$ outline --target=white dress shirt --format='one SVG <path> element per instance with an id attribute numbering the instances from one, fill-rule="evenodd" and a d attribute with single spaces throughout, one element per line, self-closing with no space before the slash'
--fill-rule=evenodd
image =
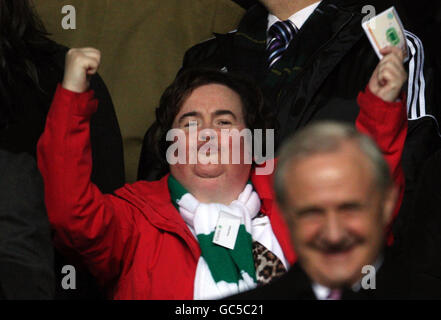
<path id="1" fill-rule="evenodd" d="M 312 286 L 313 291 L 318 301 L 319 300 L 327 300 L 331 291 L 332 290 L 328 288 L 317 283 L 313 283 Z"/>
<path id="2" fill-rule="evenodd" d="M 329 294 L 331 293 L 331 289 L 317 283 L 313 283 L 312 286 L 313 291 L 318 301 L 319 300 L 328 300 Z M 383 263 L 384 259 L 383 255 L 380 255 L 375 262 L 373 266 L 377 272 L 381 267 Z M 358 282 L 351 287 L 352 291 L 357 292 L 361 289 L 361 282 Z"/>
<path id="3" fill-rule="evenodd" d="M 304 8 L 292 15 L 289 19 L 296 27 L 300 30 L 303 25 L 315 10 L 321 2 L 322 1 L 317 1 L 317 2 Z M 281 20 L 274 15 L 270 13 L 268 15 L 268 23 L 267 30 L 276 22 Z"/>

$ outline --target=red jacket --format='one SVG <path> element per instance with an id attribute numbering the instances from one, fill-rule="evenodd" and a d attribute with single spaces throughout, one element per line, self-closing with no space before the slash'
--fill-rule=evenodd
<path id="1" fill-rule="evenodd" d="M 56 232 L 55 239 L 58 246 L 74 249 L 80 255 L 101 284 L 107 288 L 110 296 L 115 299 L 192 299 L 194 279 L 200 252 L 198 243 L 171 202 L 166 178 L 153 182 L 142 181 L 126 185 L 112 194 L 102 194 L 90 180 L 92 165 L 89 126 L 91 115 L 96 111 L 98 103 L 94 100 L 92 91 L 81 94 L 70 92 L 59 86 L 47 118 L 46 127 L 38 145 L 38 164 L 45 183 L 45 200 L 50 221 Z M 384 148 L 396 180 L 403 186 L 400 159 L 406 133 L 406 114 L 401 103 L 386 104 L 368 92 L 360 96 L 361 105 L 370 108 L 369 113 L 361 112 L 356 126 L 363 131 L 367 130 L 377 137 L 381 136 L 380 145 Z M 290 240 L 289 232 L 276 206 L 272 185 L 272 176 L 258 176 L 252 173 L 251 180 L 262 201 L 262 212 L 269 216 L 273 230 L 289 263 L 293 264 L 296 259 Z M 371 130 L 374 125 L 380 130 Z"/>

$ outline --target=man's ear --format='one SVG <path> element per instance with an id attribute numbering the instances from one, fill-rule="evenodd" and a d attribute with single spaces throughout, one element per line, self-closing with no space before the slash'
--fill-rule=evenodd
<path id="1" fill-rule="evenodd" d="M 389 225 L 392 222 L 393 214 L 395 210 L 397 205 L 398 193 L 398 188 L 394 185 L 387 189 L 384 195 L 383 216 L 383 223 L 385 227 Z"/>

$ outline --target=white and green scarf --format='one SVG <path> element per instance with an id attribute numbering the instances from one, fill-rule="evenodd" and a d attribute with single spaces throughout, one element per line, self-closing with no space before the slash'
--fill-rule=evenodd
<path id="1" fill-rule="evenodd" d="M 175 179 L 170 175 L 168 183 L 172 201 L 175 206 L 198 241 L 201 249 L 201 256 L 198 262 L 194 284 L 194 300 L 205 300 L 218 299 L 252 289 L 256 286 L 256 274 L 252 250 L 252 239 L 258 240 L 280 257 L 286 267 L 286 262 L 279 244 L 273 233 L 268 217 L 264 216 L 254 219 L 259 213 L 261 204 L 259 197 L 253 190 L 252 183 L 248 183 L 239 197 L 228 206 L 217 203 L 201 203 L 192 195 Z M 235 246 L 233 250 L 212 243 L 220 211 L 223 211 L 240 218 L 241 222 Z"/>

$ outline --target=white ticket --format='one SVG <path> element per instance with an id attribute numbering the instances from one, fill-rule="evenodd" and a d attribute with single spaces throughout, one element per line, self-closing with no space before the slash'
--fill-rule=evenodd
<path id="1" fill-rule="evenodd" d="M 363 23 L 362 26 L 379 58 L 382 60 L 383 56 L 380 52 L 382 49 L 388 46 L 396 46 L 402 49 L 406 62 L 409 57 L 409 51 L 402 23 L 394 7 L 392 7 Z"/>

